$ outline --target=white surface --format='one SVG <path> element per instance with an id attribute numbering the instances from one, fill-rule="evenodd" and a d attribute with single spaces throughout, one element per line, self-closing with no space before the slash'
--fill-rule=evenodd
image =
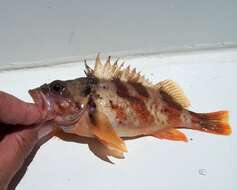
<path id="1" fill-rule="evenodd" d="M 0 0 L 0 66 L 14 62 L 26 62 L 38 60 L 79 55 L 84 57 L 99 52 L 107 53 L 110 52 L 121 52 L 125 54 L 132 54 L 135 52 L 157 52 L 183 48 L 188 48 L 219 47 L 232 45 L 236 45 L 237 41 L 237 13 L 236 9 L 237 5 L 237 0 L 164 0 L 139 1 L 133 0 L 128 1 L 124 0 L 102 0 L 98 1 L 78 0 L 42 0 L 38 1 L 22 0 Z"/>
<path id="2" fill-rule="evenodd" d="M 166 141 L 162 141 L 151 137 L 142 138 L 126 142 L 129 151 L 126 155 L 126 159 L 121 160 L 110 158 L 116 163 L 113 165 L 101 160 L 97 157 L 89 150 L 87 145 L 63 141 L 55 138 L 43 145 L 40 149 L 17 188 L 27 190 L 38 190 L 47 189 L 54 190 L 75 189 L 92 190 L 90 189 L 112 190 L 129 189 L 146 190 L 144 189 L 155 190 L 159 189 L 166 190 L 186 189 L 199 190 L 201 189 L 230 190 L 236 189 L 237 163 L 237 140 L 236 135 L 237 117 L 237 90 L 236 86 L 237 78 L 237 49 L 223 51 L 197 52 L 195 53 L 152 56 L 126 60 L 126 63 L 131 65 L 139 70 L 154 82 L 169 78 L 177 81 L 183 88 L 190 99 L 192 104 L 191 110 L 199 112 L 209 112 L 227 108 L 230 112 L 230 123 L 234 133 L 229 137 L 212 135 L 195 131 L 182 130 L 193 140 L 187 143 Z M 28 89 L 39 86 L 43 83 L 58 79 L 69 79 L 84 76 L 83 71 L 84 64 L 78 63 L 50 68 L 42 68 L 31 70 L 22 70 L 0 73 L 1 89 L 11 93 L 27 101 L 31 101 L 30 96 L 26 93 Z"/>

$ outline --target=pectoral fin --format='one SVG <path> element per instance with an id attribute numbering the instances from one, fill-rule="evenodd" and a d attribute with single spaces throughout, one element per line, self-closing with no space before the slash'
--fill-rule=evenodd
<path id="1" fill-rule="evenodd" d="M 156 137 L 160 139 L 166 139 L 176 141 L 183 141 L 187 142 L 188 141 L 186 136 L 180 131 L 176 129 L 166 129 L 168 130 L 164 130 L 158 131 L 152 134 L 152 136 Z"/>
<path id="2" fill-rule="evenodd" d="M 127 152 L 127 148 L 124 142 L 116 133 L 106 115 L 101 112 L 95 111 L 97 112 L 92 113 L 92 115 L 90 115 L 91 121 L 91 127 L 90 128 L 92 133 L 104 144 L 112 149 L 118 150 L 120 152 Z"/>
<path id="3" fill-rule="evenodd" d="M 111 147 L 109 147 L 107 146 L 108 155 L 111 156 L 112 156 L 119 159 L 124 159 L 125 158 L 123 152 L 124 154 L 124 152 L 117 149 L 115 149 Z"/>

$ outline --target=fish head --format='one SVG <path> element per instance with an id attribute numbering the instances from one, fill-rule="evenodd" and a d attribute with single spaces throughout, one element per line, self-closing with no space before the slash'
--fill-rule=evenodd
<path id="1" fill-rule="evenodd" d="M 29 93 L 37 106 L 41 109 L 43 117 L 43 121 L 53 120 L 58 126 L 63 127 L 71 126 L 79 121 L 83 114 L 87 108 L 86 105 L 88 101 L 88 96 L 85 96 L 82 92 L 85 88 L 84 80 L 74 80 L 66 81 L 56 80 L 48 84 L 45 84 L 37 88 L 29 90 Z"/>

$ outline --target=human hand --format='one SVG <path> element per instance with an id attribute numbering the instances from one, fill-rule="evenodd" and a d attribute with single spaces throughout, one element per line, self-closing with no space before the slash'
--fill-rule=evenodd
<path id="1" fill-rule="evenodd" d="M 41 113 L 38 107 L 34 104 L 30 103 L 26 103 L 9 94 L 0 91 L 0 189 L 6 189 L 9 183 L 16 173 L 22 166 L 25 160 L 39 140 L 51 132 L 52 128 L 48 126 L 46 127 L 31 126 L 41 119 Z M 2 134 L 1 133 L 1 129 L 14 128 L 13 132 L 7 134 L 1 139 Z"/>

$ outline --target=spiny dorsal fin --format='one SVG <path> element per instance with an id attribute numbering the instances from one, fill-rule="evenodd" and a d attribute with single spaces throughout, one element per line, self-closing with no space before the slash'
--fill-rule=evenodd
<path id="1" fill-rule="evenodd" d="M 131 69 L 129 65 L 127 68 L 123 68 L 124 64 L 125 63 L 118 65 L 118 60 L 116 60 L 112 65 L 111 61 L 111 57 L 109 57 L 105 64 L 102 64 L 100 59 L 99 54 L 98 54 L 96 58 L 96 62 L 95 65 L 94 70 L 90 68 L 87 64 L 85 64 L 86 70 L 85 72 L 87 76 L 93 76 L 97 78 L 111 80 L 115 78 L 117 78 L 121 80 L 122 81 L 126 82 L 130 81 L 131 82 L 135 82 L 143 84 L 145 86 L 153 87 L 151 86 L 153 86 L 151 82 L 150 82 L 143 76 L 138 72 L 136 72 L 136 69 Z"/>
<path id="2" fill-rule="evenodd" d="M 88 77 L 93 75 L 93 71 L 88 65 L 86 60 L 84 60 L 85 68 L 84 72 L 86 75 Z"/>
<path id="3" fill-rule="evenodd" d="M 164 80 L 166 81 L 159 82 L 159 83 L 155 85 L 155 89 L 156 88 L 167 93 L 168 95 L 172 97 L 173 101 L 180 105 L 184 108 L 186 108 L 190 106 L 190 103 L 188 99 L 185 95 L 183 91 L 179 85 L 174 81 L 170 80 Z"/>
<path id="4" fill-rule="evenodd" d="M 176 103 L 180 105 L 184 108 L 187 108 L 190 104 L 189 100 L 187 98 L 184 94 L 183 90 L 179 86 L 178 84 L 171 80 L 166 80 L 154 85 L 138 72 L 136 72 L 136 69 L 131 69 L 129 65 L 127 68 L 123 68 L 124 64 L 124 63 L 118 65 L 118 60 L 115 61 L 115 63 L 111 64 L 111 57 L 108 57 L 108 59 L 105 64 L 102 64 L 100 58 L 98 53 L 96 60 L 95 66 L 93 71 L 85 62 L 86 71 L 85 72 L 87 76 L 93 76 L 97 78 L 102 79 L 111 80 L 115 78 L 122 80 L 120 81 L 129 82 L 135 82 L 140 83 L 144 86 L 161 90 L 167 93 Z"/>

